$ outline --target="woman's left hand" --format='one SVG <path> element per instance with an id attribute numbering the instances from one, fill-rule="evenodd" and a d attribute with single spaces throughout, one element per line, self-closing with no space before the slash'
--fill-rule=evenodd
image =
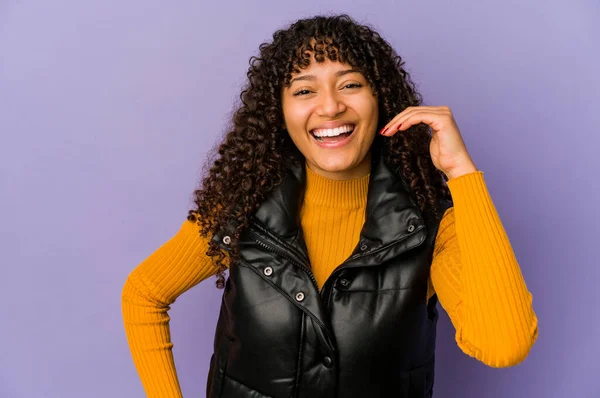
<path id="1" fill-rule="evenodd" d="M 405 130 L 414 125 L 424 123 L 430 126 L 432 130 L 432 138 L 430 146 L 430 153 L 434 166 L 445 174 L 449 179 L 456 178 L 460 176 L 477 170 L 468 152 L 450 109 L 446 106 L 416 106 L 407 108 L 396 116 L 381 130 L 380 134 L 388 137 Z"/>

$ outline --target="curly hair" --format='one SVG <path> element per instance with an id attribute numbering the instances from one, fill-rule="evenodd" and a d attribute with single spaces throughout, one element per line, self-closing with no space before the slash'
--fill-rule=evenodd
<path id="1" fill-rule="evenodd" d="M 222 288 L 225 282 L 224 273 L 229 263 L 235 261 L 239 253 L 238 242 L 241 232 L 247 227 L 249 218 L 258 208 L 265 197 L 284 177 L 291 166 L 304 160 L 285 129 L 281 100 L 282 89 L 288 86 L 293 74 L 309 66 L 312 59 L 319 63 L 329 60 L 348 64 L 361 72 L 378 98 L 379 117 L 378 130 L 407 107 L 421 105 L 422 99 L 404 66 L 404 62 L 387 41 L 371 28 L 356 22 L 346 14 L 334 16 L 317 16 L 296 21 L 288 29 L 275 31 L 272 42 L 259 45 L 260 54 L 250 58 L 246 84 L 240 96 L 241 104 L 232 117 L 232 127 L 218 147 L 214 159 L 199 188 L 194 191 L 196 208 L 188 211 L 188 219 L 198 223 L 202 237 L 211 237 L 226 227 L 233 228 L 230 253 L 223 252 L 216 243 L 210 241 L 207 253 L 218 266 L 216 287 Z M 378 135 L 373 144 L 383 146 L 385 163 L 407 180 L 421 210 L 427 219 L 440 217 L 439 200 L 450 198 L 446 176 L 434 167 L 429 152 L 432 131 L 424 124 L 418 124 L 399 134 L 384 139 Z"/>

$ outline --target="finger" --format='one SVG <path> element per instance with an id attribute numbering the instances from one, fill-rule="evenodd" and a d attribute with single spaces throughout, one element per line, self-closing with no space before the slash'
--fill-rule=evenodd
<path id="1" fill-rule="evenodd" d="M 397 125 L 400 120 L 410 114 L 417 111 L 421 111 L 434 110 L 439 107 L 423 106 L 409 106 L 402 111 L 398 114 L 384 126 L 381 130 L 382 133 L 387 130 L 389 130 L 392 126 Z"/>
<path id="2" fill-rule="evenodd" d="M 418 112 L 407 116 L 400 122 L 396 130 L 392 130 L 394 134 L 399 131 L 404 131 L 413 126 L 422 123 L 424 123 L 431 127 L 434 132 L 437 126 L 438 127 L 444 116 L 441 112 Z"/>
<path id="3" fill-rule="evenodd" d="M 383 127 L 380 132 L 383 136 L 385 132 L 390 130 L 390 129 L 393 125 L 397 124 L 398 120 L 399 120 L 414 109 L 416 107 L 408 107 L 398 114 L 387 123 Z"/>
<path id="4" fill-rule="evenodd" d="M 382 130 L 382 135 L 387 136 L 391 136 L 400 131 L 405 130 L 414 125 L 420 123 L 415 121 L 420 117 L 421 120 L 435 120 L 445 115 L 444 110 L 434 108 L 429 110 L 421 109 L 413 109 L 404 114 L 400 114 L 389 123 L 387 125 L 386 129 Z"/>
<path id="5" fill-rule="evenodd" d="M 397 115 L 390 121 L 382 129 L 380 133 L 383 135 L 389 135 L 386 133 L 393 133 L 399 129 L 395 128 L 393 126 L 400 126 L 403 120 L 411 115 L 416 112 L 420 112 L 425 111 L 437 113 L 444 113 L 450 110 L 449 108 L 444 106 L 420 106 L 416 107 L 408 107 L 403 111 Z"/>

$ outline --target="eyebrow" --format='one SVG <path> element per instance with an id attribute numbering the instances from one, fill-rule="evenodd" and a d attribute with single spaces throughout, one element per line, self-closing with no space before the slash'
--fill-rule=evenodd
<path id="1" fill-rule="evenodd" d="M 290 87 L 294 81 L 312 81 L 316 80 L 316 76 L 314 75 L 301 75 L 290 80 L 289 85 Z M 336 77 L 340 77 L 351 73 L 360 73 L 359 69 L 353 68 L 351 69 L 341 70 L 335 73 Z"/>

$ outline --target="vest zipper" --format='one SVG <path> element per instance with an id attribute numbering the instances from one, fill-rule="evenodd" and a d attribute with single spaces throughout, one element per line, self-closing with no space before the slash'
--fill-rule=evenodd
<path id="1" fill-rule="evenodd" d="M 266 250 L 281 256 L 287 259 L 297 266 L 304 270 L 309 276 L 316 290 L 320 293 L 317 282 L 311 270 L 303 261 L 299 261 L 294 255 L 275 244 L 270 242 L 268 243 L 256 232 L 249 228 L 248 230 L 254 241 L 261 247 Z M 317 333 L 317 338 L 320 340 L 323 347 L 327 347 L 325 352 L 335 352 L 331 341 L 335 341 L 332 333 L 323 322 L 323 320 L 317 318 L 315 314 L 308 312 L 306 313 L 320 326 L 319 329 L 323 331 L 324 335 Z M 280 290 L 277 286 L 276 290 Z"/>
<path id="2" fill-rule="evenodd" d="M 260 246 L 264 249 L 281 256 L 291 261 L 294 265 L 298 266 L 304 270 L 309 276 L 315 287 L 317 291 L 320 291 L 316 280 L 310 268 L 302 261 L 298 259 L 288 251 L 282 249 L 272 244 L 266 243 L 263 238 L 251 229 L 248 230 L 252 236 L 254 241 Z"/>

